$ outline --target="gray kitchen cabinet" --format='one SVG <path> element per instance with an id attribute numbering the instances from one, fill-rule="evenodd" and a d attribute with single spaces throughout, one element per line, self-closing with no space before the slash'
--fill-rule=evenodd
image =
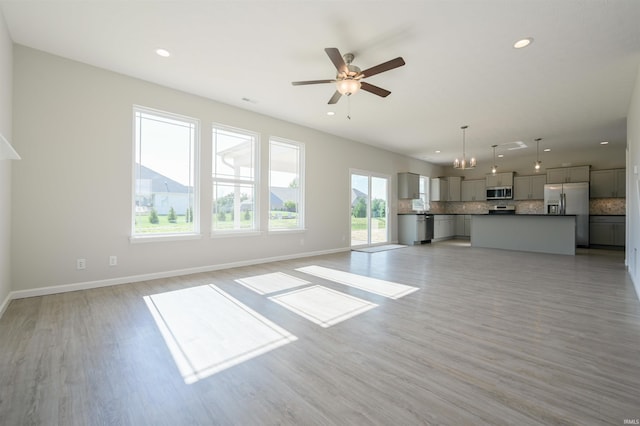
<path id="1" fill-rule="evenodd" d="M 544 199 L 544 186 L 547 181 L 546 175 L 542 174 L 543 175 L 519 176 L 514 178 L 514 200 L 527 200 Z"/>
<path id="2" fill-rule="evenodd" d="M 446 178 L 438 177 L 440 178 L 434 178 L 430 179 L 430 201 L 448 201 L 449 190 L 448 183 Z"/>
<path id="3" fill-rule="evenodd" d="M 448 196 L 447 201 L 461 201 L 461 187 L 462 177 L 447 177 L 448 191 Z"/>
<path id="4" fill-rule="evenodd" d="M 462 181 L 461 186 L 461 201 L 486 201 L 486 180 L 482 179 L 477 180 L 466 180 Z"/>
<path id="5" fill-rule="evenodd" d="M 404 173 L 398 173 L 398 199 L 416 199 L 420 198 L 419 185 L 419 180 L 420 178 L 419 174 L 406 172 Z"/>
<path id="6" fill-rule="evenodd" d="M 611 170 L 604 170 L 592 171 L 590 177 L 590 198 L 624 198 L 626 189 L 626 169 L 613 169 Z"/>
<path id="7" fill-rule="evenodd" d="M 464 236 L 464 216 L 466 215 L 455 215 L 455 220 L 454 218 L 455 224 L 455 235 L 458 236 Z"/>
<path id="8" fill-rule="evenodd" d="M 625 235 L 626 229 L 624 216 L 590 216 L 589 243 L 592 245 L 625 246 Z"/>
<path id="9" fill-rule="evenodd" d="M 455 235 L 458 237 L 470 237 L 471 215 L 455 215 Z"/>
<path id="10" fill-rule="evenodd" d="M 407 214 L 400 214 L 398 217 L 398 241 L 400 244 L 411 245 L 419 244 L 423 241 L 426 241 L 427 236 L 426 221 L 423 219 L 425 215 Z"/>
<path id="11" fill-rule="evenodd" d="M 454 215 L 434 215 L 434 240 L 441 240 L 453 238 L 455 235 L 455 222 Z"/>
<path id="12" fill-rule="evenodd" d="M 561 168 L 547 169 L 547 183 L 563 183 L 586 182 L 590 182 L 590 166 L 581 166 Z"/>
<path id="13" fill-rule="evenodd" d="M 513 172 L 502 172 L 504 173 L 488 174 L 486 176 L 486 187 L 513 186 Z"/>

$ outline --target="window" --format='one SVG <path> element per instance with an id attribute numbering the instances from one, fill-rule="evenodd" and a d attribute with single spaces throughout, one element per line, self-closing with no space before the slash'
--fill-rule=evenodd
<path id="1" fill-rule="evenodd" d="M 282 230 L 303 229 L 304 225 L 304 144 L 272 138 L 269 143 L 269 230 Z"/>
<path id="2" fill-rule="evenodd" d="M 412 200 L 412 209 L 416 211 L 430 211 L 430 182 L 429 177 L 420 176 L 419 183 L 419 188 L 420 198 Z"/>
<path id="3" fill-rule="evenodd" d="M 213 198 L 212 227 L 214 232 L 222 232 L 249 231 L 257 229 L 257 216 L 258 208 L 256 196 L 257 174 L 256 167 L 258 155 L 258 135 L 250 132 L 215 125 L 212 132 L 213 152 L 213 171 L 212 176 Z"/>
<path id="4" fill-rule="evenodd" d="M 370 172 L 353 170 L 351 174 L 351 246 L 371 245 L 388 242 L 389 238 L 388 219 L 388 187 L 389 177 L 375 174 Z"/>
<path id="5" fill-rule="evenodd" d="M 196 166 L 198 162 L 198 120 L 173 114 L 138 107 L 134 107 L 135 152 L 134 167 L 134 192 L 132 236 L 191 234 L 198 232 L 197 186 L 197 177 Z"/>

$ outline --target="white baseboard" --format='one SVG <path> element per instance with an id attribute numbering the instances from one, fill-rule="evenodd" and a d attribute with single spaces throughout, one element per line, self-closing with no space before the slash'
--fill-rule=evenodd
<path id="1" fill-rule="evenodd" d="M 13 301 L 14 297 L 14 293 L 13 292 L 9 292 L 5 299 L 0 305 L 0 317 L 1 319 L 8 306 L 12 299 Z"/>
<path id="2" fill-rule="evenodd" d="M 337 253 L 352 250 L 348 247 L 342 248 L 313 252 L 279 256 L 274 257 L 241 261 L 223 264 L 214 265 L 159 272 L 84 282 L 44 287 L 32 289 L 14 291 L 10 293 L 4 303 L 0 307 L 0 317 L 11 300 L 16 299 L 54 294 L 109 286 L 125 284 L 155 279 L 166 278 L 197 273 L 208 272 L 219 270 L 285 260 Z"/>

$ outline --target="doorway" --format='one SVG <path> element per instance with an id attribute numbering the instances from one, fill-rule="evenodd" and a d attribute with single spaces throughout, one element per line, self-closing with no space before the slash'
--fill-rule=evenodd
<path id="1" fill-rule="evenodd" d="M 388 199 L 389 177 L 368 172 L 358 171 L 351 171 L 350 176 L 351 185 L 350 198 L 351 247 L 358 247 L 369 246 L 387 243 L 389 239 L 388 224 Z"/>

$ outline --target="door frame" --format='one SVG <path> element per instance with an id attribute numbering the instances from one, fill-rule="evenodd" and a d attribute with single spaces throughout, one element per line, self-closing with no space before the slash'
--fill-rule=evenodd
<path id="1" fill-rule="evenodd" d="M 349 220 L 348 224 L 349 232 L 349 247 L 354 248 L 361 248 L 377 246 L 387 244 L 390 242 L 390 224 L 389 220 L 390 194 L 391 176 L 383 173 L 368 171 L 360 169 L 350 168 L 348 176 L 349 181 L 348 183 L 349 187 L 348 216 Z M 366 244 L 352 245 L 352 239 L 351 218 L 352 214 L 351 198 L 352 186 L 352 178 L 353 174 L 368 177 L 367 210 L 367 240 Z M 380 242 L 372 243 L 371 234 L 371 224 L 372 178 L 377 178 L 386 179 L 386 206 L 385 210 L 386 234 L 386 238 L 384 242 Z"/>

